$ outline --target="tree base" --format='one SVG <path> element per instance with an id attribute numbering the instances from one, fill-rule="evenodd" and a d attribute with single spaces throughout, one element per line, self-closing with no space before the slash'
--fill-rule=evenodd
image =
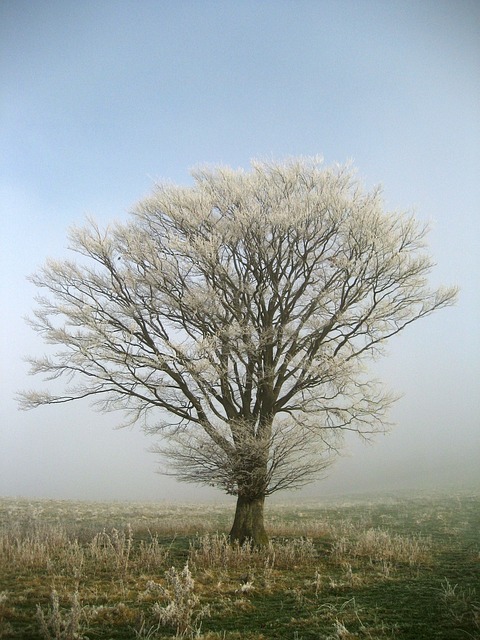
<path id="1" fill-rule="evenodd" d="M 255 546 L 264 546 L 268 544 L 268 537 L 264 527 L 264 505 L 265 497 L 256 498 L 254 499 L 238 496 L 234 521 L 230 534 L 230 539 L 243 545 L 246 541 L 250 542 Z"/>

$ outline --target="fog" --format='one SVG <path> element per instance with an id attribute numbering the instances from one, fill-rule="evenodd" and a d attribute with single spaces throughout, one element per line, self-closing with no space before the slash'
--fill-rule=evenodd
<path id="1" fill-rule="evenodd" d="M 479 486 L 478 449 L 476 380 L 462 377 L 462 362 L 445 361 L 439 344 L 445 319 L 431 317 L 429 330 L 422 332 L 422 325 L 398 339 L 388 358 L 376 367 L 384 380 L 404 394 L 392 411 L 391 418 L 396 424 L 388 434 L 377 436 L 373 444 L 366 444 L 353 437 L 347 440 L 343 454 L 323 479 L 297 492 L 283 492 L 274 496 L 275 501 L 320 500 L 325 497 L 405 491 L 422 492 L 471 490 Z M 25 413 L 16 411 L 13 401 L 8 401 L 12 407 L 4 413 L 11 416 L 12 424 L 2 428 L 2 460 L 0 481 L 3 495 L 67 499 L 149 501 L 221 501 L 229 499 L 219 491 L 179 483 L 173 478 L 161 475 L 162 461 L 147 450 L 156 440 L 135 428 L 115 429 L 121 416 L 114 414 L 103 415 L 93 411 L 87 402 L 41 408 Z M 9 381 L 12 392 L 25 382 L 19 374 L 16 383 Z M 459 312 L 451 310 L 452 317 Z M 431 330 L 437 324 L 437 331 Z"/>
<path id="2" fill-rule="evenodd" d="M 0 198 L 1 226 L 1 319 L 0 495 L 90 500 L 181 501 L 225 500 L 219 491 L 177 483 L 174 478 L 156 473 L 162 462 L 147 450 L 155 442 L 138 428 L 117 430 L 121 415 L 95 413 L 86 401 L 19 412 L 14 397 L 18 390 L 38 387 L 42 380 L 29 377 L 24 356 L 44 353 L 44 346 L 23 320 L 34 309 L 35 288 L 25 279 L 48 257 L 68 256 L 66 230 L 90 214 L 103 224 L 113 219 L 124 219 L 131 206 L 150 191 L 156 178 L 189 184 L 189 168 L 204 162 L 248 167 L 249 158 L 323 154 L 327 162 L 353 160 L 369 186 L 382 182 L 388 208 L 415 209 L 418 218 L 432 222 L 428 245 L 437 263 L 430 282 L 460 285 L 459 303 L 413 325 L 391 340 L 387 357 L 371 365 L 377 375 L 402 396 L 391 413 L 394 428 L 369 446 L 352 437 L 326 478 L 296 493 L 279 493 L 276 500 L 311 499 L 358 493 L 477 489 L 480 485 L 479 375 L 480 171 L 480 44 L 480 6 L 475 2 L 361 2 L 163 3 L 87 2 L 5 2 L 0 5 L 1 142 Z"/>

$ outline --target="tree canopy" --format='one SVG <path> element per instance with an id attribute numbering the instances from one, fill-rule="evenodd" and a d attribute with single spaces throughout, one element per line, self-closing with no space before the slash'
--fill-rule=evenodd
<path id="1" fill-rule="evenodd" d="M 172 470 L 181 480 L 211 484 L 249 501 L 285 488 L 302 486 L 328 465 L 346 430 L 368 436 L 384 428 L 393 396 L 368 374 L 368 360 L 381 354 L 387 340 L 418 319 L 454 302 L 456 288 L 430 289 L 428 279 L 433 263 L 424 246 L 427 227 L 409 214 L 385 211 L 380 189 L 366 191 L 350 167 L 326 167 L 315 159 L 299 159 L 283 163 L 253 162 L 250 172 L 221 167 L 197 169 L 192 186 L 160 185 L 133 210 L 130 220 L 101 230 L 94 221 L 70 231 L 71 248 L 80 255 L 76 261 L 49 261 L 31 280 L 48 294 L 39 298 L 33 326 L 47 342 L 61 347 L 53 355 L 32 359 L 32 372 L 67 379 L 63 393 L 24 392 L 24 408 L 91 397 L 101 410 L 121 409 L 131 423 L 140 421 L 148 431 L 162 434 L 161 450 L 169 458 Z"/>

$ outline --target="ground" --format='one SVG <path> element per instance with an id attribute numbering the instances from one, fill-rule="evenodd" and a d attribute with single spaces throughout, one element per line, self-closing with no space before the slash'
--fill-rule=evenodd
<path id="1" fill-rule="evenodd" d="M 339 639 L 458 640 L 480 637 L 480 494 L 464 492 L 454 495 L 386 497 L 290 505 L 266 505 L 266 523 L 272 542 L 264 550 L 230 545 L 226 537 L 233 513 L 230 505 L 111 504 L 0 499 L 0 638 L 23 639 L 113 639 L 195 637 L 209 640 L 334 640 Z"/>

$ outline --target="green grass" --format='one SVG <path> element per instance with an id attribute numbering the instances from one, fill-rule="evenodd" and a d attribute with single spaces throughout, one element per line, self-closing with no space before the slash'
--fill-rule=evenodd
<path id="1" fill-rule="evenodd" d="M 480 496 L 466 493 L 454 496 L 391 498 L 316 505 L 269 505 L 266 522 L 273 541 L 268 549 L 258 551 L 230 546 L 224 537 L 233 514 L 231 506 L 185 505 L 96 504 L 60 501 L 0 500 L 0 638 L 36 640 L 42 638 L 134 639 L 140 637 L 153 639 L 174 638 L 175 634 L 212 640 L 352 640 L 356 639 L 441 640 L 480 639 Z M 181 583 L 181 573 L 187 562 L 193 583 Z M 175 566 L 176 584 L 169 582 L 167 571 Z M 177 611 L 182 596 L 187 610 Z M 178 605 L 171 618 L 175 598 Z"/>

